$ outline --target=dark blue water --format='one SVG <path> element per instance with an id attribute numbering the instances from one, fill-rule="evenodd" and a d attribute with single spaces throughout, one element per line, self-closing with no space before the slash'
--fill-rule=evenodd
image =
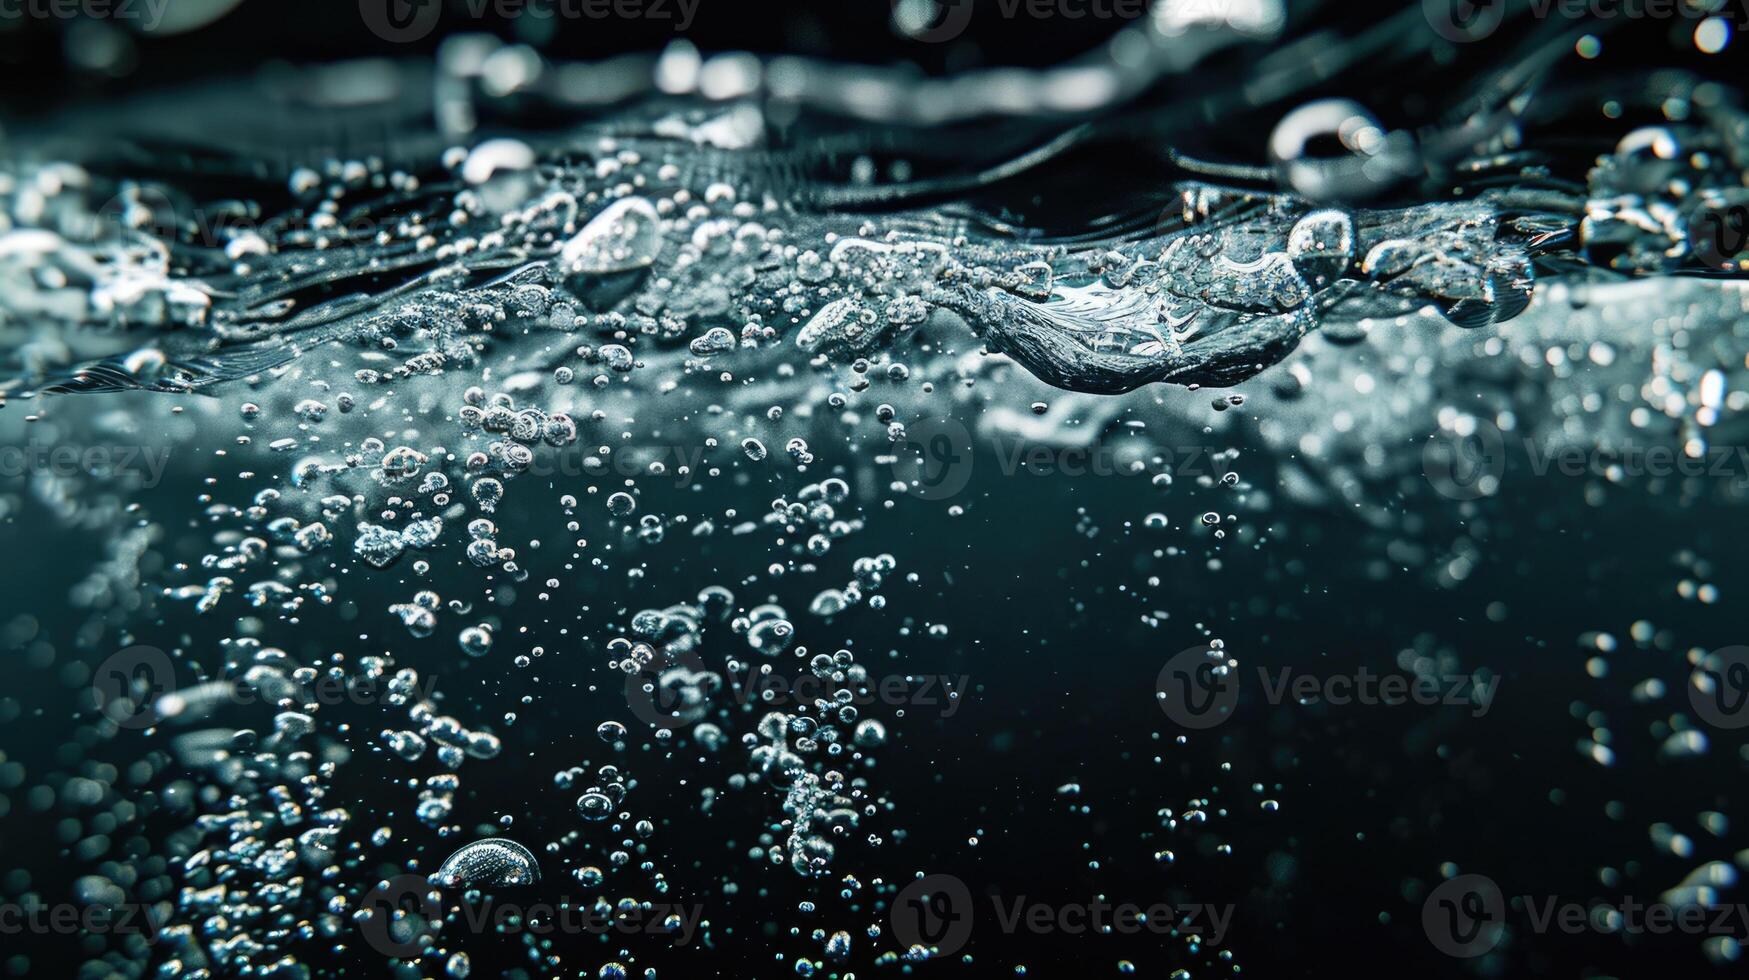
<path id="1" fill-rule="evenodd" d="M 1062 11 L 979 8 L 951 39 L 907 11 L 783 12 L 753 41 L 743 16 L 692 32 L 712 61 L 639 16 L 605 49 L 525 14 L 446 7 L 408 44 L 345 4 L 343 42 L 401 60 L 247 71 L 239 39 L 278 29 L 286 56 L 323 62 L 301 27 L 208 3 L 183 35 L 101 16 L 19 18 L 17 51 L 51 36 L 66 55 L 21 54 L 0 160 L 0 534 L 7 545 L 0 755 L 0 964 L 12 976 L 1164 976 L 1704 976 L 1736 970 L 1748 931 L 1737 818 L 1749 720 L 1736 527 L 1749 482 L 1744 445 L 1743 126 L 1731 28 L 1697 17 L 1580 19 L 1528 9 L 1459 31 L 1418 5 L 1373 20 L 1324 6 L 1235 8 L 1188 40 L 1165 11 L 1081 36 Z M 879 32 L 933 74 L 886 71 L 829 37 Z M 994 64 L 1054 65 L 1079 53 L 1088 76 L 979 72 Z M 1067 50 L 1023 58 L 1016 38 L 1054 36 Z"/>

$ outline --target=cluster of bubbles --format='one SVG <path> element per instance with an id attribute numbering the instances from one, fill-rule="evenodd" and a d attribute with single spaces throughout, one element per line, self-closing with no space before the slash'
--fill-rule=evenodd
<path id="1" fill-rule="evenodd" d="M 1156 630 L 1172 618 L 1151 601 L 1173 561 L 1219 572 L 1224 549 L 1259 548 L 1282 533 L 1265 518 L 1283 500 L 1359 514 L 1359 551 L 1379 578 L 1406 567 L 1453 585 L 1475 568 L 1491 526 L 1469 501 L 1456 539 L 1400 505 L 1440 490 L 1390 447 L 1412 435 L 1528 432 L 1547 444 L 1656 437 L 1697 456 L 1745 400 L 1741 293 L 1692 280 L 1649 296 L 1630 278 L 1692 270 L 1692 207 L 1733 200 L 1744 118 L 1704 86 L 1662 101 L 1667 124 L 1635 129 L 1560 193 L 1508 186 L 1397 209 L 1323 199 L 1338 174 L 1293 150 L 1277 155 L 1290 194 L 1183 181 L 1155 226 L 1066 242 L 914 206 L 872 217 L 784 201 L 750 158 L 764 123 L 745 106 L 690 106 L 581 130 L 561 145 L 499 137 L 451 147 L 431 168 L 339 157 L 290 174 L 291 213 L 262 224 L 259 205 L 232 201 L 216 226 L 186 197 L 147 182 L 109 183 L 73 164 L 8 163 L 0 175 L 0 314 L 40 327 L 16 348 L 20 391 L 202 391 L 219 397 L 164 412 L 166 438 L 202 450 L 192 515 L 157 516 L 189 503 L 134 499 L 140 481 L 33 473 L 27 492 L 67 527 L 105 536 L 105 554 L 74 592 L 82 647 L 161 636 L 180 682 L 167 694 L 133 681 L 92 706 L 93 744 L 157 739 L 123 767 L 83 758 L 58 792 L 94 814 L 71 840 L 89 902 L 147 901 L 163 921 L 159 976 L 310 976 L 333 950 L 373 952 L 461 980 L 492 936 L 453 937 L 480 896 L 573 881 L 606 916 L 626 918 L 712 878 L 664 851 L 677 838 L 735 819 L 752 863 L 837 904 L 785 969 L 821 975 L 857 958 L 907 969 L 933 952 L 897 946 L 881 927 L 902 820 L 875 762 L 905 747 L 904 714 L 871 707 L 881 629 L 941 641 L 956 633 L 897 614 L 920 575 L 858 539 L 888 510 L 936 505 L 895 464 L 912 460 L 996 472 L 941 423 L 1058 452 L 1113 446 L 1115 477 L 1135 476 L 1139 621 Z M 1274 144 L 1309 145 L 1324 124 L 1400 171 L 1402 147 L 1357 107 L 1321 105 L 1285 120 Z M 1155 810 L 1159 831 L 1228 855 L 1206 826 L 1228 811 L 1209 793 Z M 422 912 L 394 915 L 387 947 L 371 949 L 372 893 L 411 875 Z M 551 800 L 500 799 L 496 789 L 555 751 Z M 1458 168 L 1485 186 L 1541 166 L 1497 147 Z M 532 970 L 573 975 L 588 955 L 521 935 Z M 1680 719 L 1654 725 L 1665 758 L 1704 755 L 1706 733 Z M 137 976 L 150 951 L 121 936 L 96 956 L 105 970 Z M 629 977 L 643 953 L 632 942 L 587 964 L 601 978 Z M 1550 255 L 1623 278 L 1539 283 Z M 1586 755 L 1613 766 L 1609 720 L 1586 712 Z M 1723 888 L 1730 867 L 1709 858 L 1679 889 Z M 1150 383 L 1233 386 L 1266 372 L 1245 392 L 1163 394 Z M 516 50 L 487 44 L 469 78 L 506 70 Z M 1584 638 L 1601 679 L 1620 641 L 1602 631 Z M 699 782 L 696 807 L 675 807 L 652 783 Z M 1655 846 L 1687 860 L 1695 843 L 1660 822 Z M 1673 635 L 1634 623 L 1635 648 L 1678 650 Z M 124 411 L 91 419 L 92 431 L 139 432 Z M 1450 651 L 1424 650 L 1407 659 L 1418 671 L 1451 664 Z M 754 817 L 724 814 L 719 799 L 745 792 Z M 942 508 L 956 518 L 984 499 L 971 488 Z M 1705 570 L 1694 569 L 1685 593 L 1709 603 Z M 1082 509 L 1073 532 L 1094 541 L 1103 529 Z M 1652 678 L 1635 678 L 1642 704 L 1662 697 Z M 58 405 L 31 424 L 59 433 Z M 1596 493 L 1632 481 L 1606 472 Z M 1280 806 L 1258 782 L 1259 809 Z"/>

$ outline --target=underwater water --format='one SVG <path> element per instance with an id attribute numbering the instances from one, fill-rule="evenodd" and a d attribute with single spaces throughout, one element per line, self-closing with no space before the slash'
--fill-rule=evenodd
<path id="1" fill-rule="evenodd" d="M 1742 970 L 1749 846 L 1737 826 L 1749 762 L 1749 572 L 1738 554 L 1749 485 L 1749 148 L 1739 11 L 1727 4 L 1286 4 L 1273 0 L 807 5 L 362 0 L 320 9 L 214 0 L 52 5 L 0 5 L 9 90 L 0 119 L 0 535 L 8 554 L 0 616 L 0 974 L 89 977 L 852 977 L 1731 976 Z"/>

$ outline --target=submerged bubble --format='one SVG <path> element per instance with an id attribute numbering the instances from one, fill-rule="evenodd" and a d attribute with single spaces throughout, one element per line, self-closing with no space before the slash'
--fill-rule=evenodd
<path id="1" fill-rule="evenodd" d="M 532 854 L 519 843 L 505 838 L 487 838 L 465 845 L 450 855 L 432 876 L 433 882 L 446 887 L 509 887 L 535 884 L 540 881 L 539 865 Z"/>
<path id="2" fill-rule="evenodd" d="M 579 812 L 586 820 L 595 821 L 604 820 L 612 816 L 614 809 L 614 804 L 611 798 L 599 790 L 591 790 L 578 798 L 576 805 Z"/>
<path id="3" fill-rule="evenodd" d="M 0 161 L 0 300 L 16 397 L 0 516 L 31 558 L 1 629 L 22 670 L 0 716 L 30 737 L 0 753 L 0 817 L 53 813 L 58 848 L 18 857 L 7 891 L 166 910 L 163 944 L 82 933 L 86 974 L 137 960 L 147 972 L 303 976 L 400 968 L 430 974 L 651 975 L 674 954 L 826 977 L 929 962 L 1036 975 L 1042 963 L 902 932 L 903 910 L 956 910 L 910 884 L 954 869 L 976 895 L 1030 891 L 1040 877 L 1085 883 L 1090 897 L 1147 895 L 1110 841 L 1127 827 L 1189 900 L 1213 866 L 1280 885 L 1269 919 L 1286 931 L 1322 912 L 1294 895 L 1294 793 L 1343 796 L 1342 773 L 1368 773 L 1364 805 L 1419 798 L 1415 824 L 1466 833 L 1414 780 L 1445 756 L 1485 773 L 1494 747 L 1569 755 L 1622 788 L 1656 786 L 1659 766 L 1697 779 L 1742 756 L 1725 717 L 1746 674 L 1730 653 L 1697 647 L 1682 611 L 1728 607 L 1728 511 L 1744 488 L 1723 478 L 1745 392 L 1735 228 L 1744 140 L 1734 89 L 1682 73 L 1613 76 L 1602 39 L 1584 45 L 1603 73 L 1568 85 L 1551 46 L 1530 74 L 1465 75 L 1491 55 L 1470 33 L 1461 51 L 1417 9 L 1368 27 L 1374 58 L 1314 10 L 1162 3 L 1069 67 L 912 73 L 669 45 L 651 57 L 568 63 L 545 26 L 430 39 L 436 52 L 264 78 L 338 121 L 387 109 L 386 152 L 320 158 L 251 198 L 257 139 L 191 101 L 214 147 L 174 149 L 173 129 L 86 166 Z M 1213 734 L 1189 711 L 1256 667 L 1314 664 L 1331 637 L 1370 637 L 1364 667 L 1474 693 L 1501 664 L 1450 623 L 1489 623 L 1538 647 L 1570 645 L 1573 609 L 1610 606 L 1609 576 L 1560 574 L 1581 554 L 1638 569 L 1630 618 L 1583 634 L 1571 683 L 1521 691 L 1528 728 L 1474 704 L 1386 705 L 1247 689 Z M 1658 886 L 1696 901 L 1733 886 L 1729 809 L 1646 817 L 1644 801 L 1614 789 L 1602 812 L 1679 867 Z M 474 842 L 422 877 L 455 841 L 512 828 L 581 889 L 561 910 L 617 923 L 599 942 L 541 938 L 541 915 L 476 921 L 478 890 L 539 880 L 532 854 L 502 837 Z M 1119 973 L 1270 975 L 1272 948 L 1173 925 L 1152 943 L 1108 935 Z M 1718 540 L 1605 555 L 1582 533 L 1627 497 L 1664 539 L 1704 525 Z M 1502 974 L 1587 957 L 1520 930 L 1486 960 Z M 1629 885 L 1645 854 L 1587 851 L 1577 832 L 1564 844 L 1607 890 Z M 957 772 L 1000 782 L 1009 809 L 956 807 Z M 1398 908 L 1378 920 L 1383 949 L 1419 949 L 1422 918 Z M 1373 890 L 1416 900 L 1458 872 L 1438 864 Z M 1236 39 L 1212 113 L 1194 59 Z M 169 643 L 162 662 L 100 663 L 109 640 Z M 1318 96 L 1390 79 L 1381 115 Z M 1582 580 L 1588 603 L 1491 598 Z M 954 11 L 904 3 L 908 30 L 953 29 Z M 1128 654 L 1208 642 L 1163 672 Z M 1005 840 L 1027 840 L 1026 862 L 966 861 Z M 1177 123 L 1275 132 L 1266 149 Z M 772 912 L 772 869 L 808 892 Z M 1531 802 L 1580 814 L 1556 777 Z M 529 765 L 552 777 L 553 800 L 517 789 Z M 1232 158 L 1206 162 L 1162 147 L 1183 137 Z M 1450 601 L 1449 617 L 1404 618 L 1417 599 Z M 1670 449 L 1671 471 L 1642 478 L 1649 449 Z M 31 676 L 82 695 L 59 711 Z M 1074 727 L 1136 737 L 1076 746 Z M 1086 836 L 1036 832 L 1066 819 Z"/>
<path id="4" fill-rule="evenodd" d="M 459 636 L 460 646 L 465 653 L 473 657 L 481 657 L 486 655 L 490 650 L 493 640 L 492 631 L 482 626 L 474 626 L 462 630 Z"/>

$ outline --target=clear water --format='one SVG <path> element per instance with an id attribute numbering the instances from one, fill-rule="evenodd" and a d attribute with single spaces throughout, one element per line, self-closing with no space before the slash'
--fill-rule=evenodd
<path id="1" fill-rule="evenodd" d="M 1730 970 L 1746 934 L 1735 828 L 1749 660 L 1732 607 L 1737 517 L 1749 489 L 1742 228 L 1749 129 L 1737 89 L 1671 68 L 1599 78 L 1587 68 L 1618 36 L 1536 16 L 1510 56 L 1484 58 L 1418 6 L 1322 47 L 1292 11 L 1165 4 L 1072 64 L 936 78 L 821 59 L 665 52 L 580 64 L 475 34 L 449 38 L 434 59 L 296 69 L 309 114 L 373 111 L 393 121 L 384 145 L 355 155 L 186 132 L 187 119 L 245 118 L 261 93 L 216 83 L 35 123 L 0 160 L 0 333 L 5 337 L 5 520 L 14 689 L 0 697 L 0 899 L 21 917 L 8 971 L 133 976 L 331 975 L 842 976 L 937 970 L 979 975 L 1275 976 L 1408 962 L 1439 975 Z M 1263 155 L 1213 161 L 1172 143 L 1201 129 L 1268 134 Z M 1424 118 L 1398 129 L 1352 99 L 1396 79 L 1423 100 Z M 145 113 L 155 97 L 181 109 L 119 136 L 102 119 Z M 1719 39 L 1694 17 L 1682 56 Z M 1701 924 L 1649 929 L 1648 906 Z M 896 30 L 939 30 L 901 4 Z"/>

